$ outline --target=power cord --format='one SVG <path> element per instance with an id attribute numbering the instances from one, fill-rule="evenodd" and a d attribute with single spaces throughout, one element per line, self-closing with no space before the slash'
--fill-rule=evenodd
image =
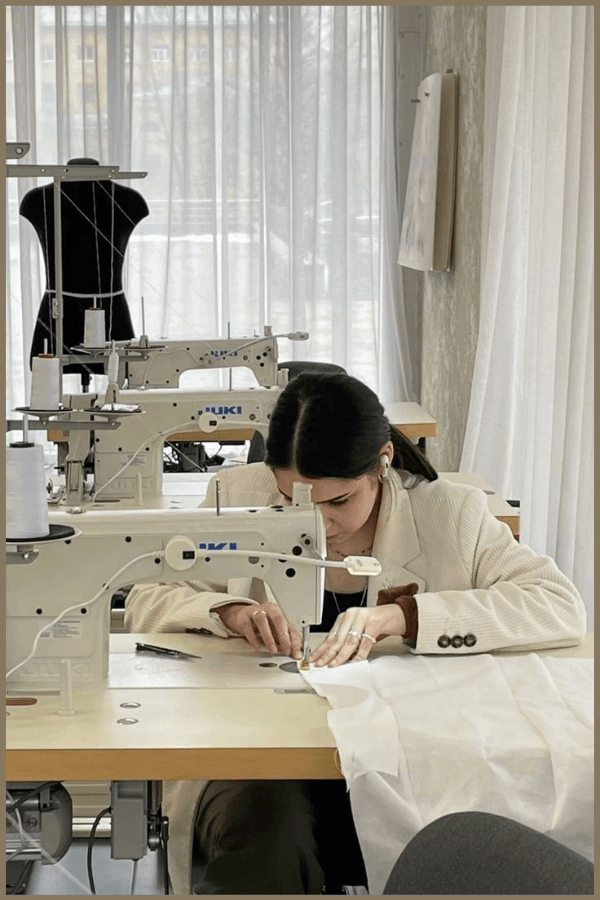
<path id="1" fill-rule="evenodd" d="M 167 896 L 169 893 L 170 880 L 168 864 L 167 844 L 168 840 L 168 827 L 169 821 L 167 817 L 162 817 L 160 825 L 160 835 L 159 835 L 161 851 L 163 855 L 164 871 L 164 892 Z"/>
<path id="2" fill-rule="evenodd" d="M 92 866 L 92 856 L 93 844 L 96 832 L 102 818 L 106 815 L 112 813 L 112 807 L 109 806 L 100 812 L 97 816 L 92 826 L 88 842 L 87 857 L 87 869 L 90 888 L 92 894 L 96 894 L 95 886 L 93 877 Z"/>

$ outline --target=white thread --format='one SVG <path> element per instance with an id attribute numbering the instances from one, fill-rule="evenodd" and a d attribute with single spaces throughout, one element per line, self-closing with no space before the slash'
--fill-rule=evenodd
<path id="1" fill-rule="evenodd" d="M 104 347 L 105 343 L 105 310 L 93 307 L 85 311 L 84 336 L 83 343 L 84 347 Z"/>
<path id="2" fill-rule="evenodd" d="M 115 351 L 110 353 L 108 358 L 107 373 L 109 383 L 118 383 L 119 363 L 119 354 Z"/>
<path id="3" fill-rule="evenodd" d="M 58 357 L 40 356 L 33 358 L 30 397 L 30 408 L 38 410 L 55 410 L 59 408 L 61 392 L 60 375 L 60 361 Z"/>
<path id="4" fill-rule="evenodd" d="M 47 536 L 50 532 L 49 526 L 43 450 L 42 446 L 37 444 L 27 444 L 20 446 L 17 444 L 6 447 L 6 537 L 10 539 L 29 539 Z"/>

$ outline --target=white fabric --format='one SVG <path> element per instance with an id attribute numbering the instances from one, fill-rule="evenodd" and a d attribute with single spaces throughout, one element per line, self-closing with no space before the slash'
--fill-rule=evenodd
<path id="1" fill-rule="evenodd" d="M 126 255 L 123 280 L 136 334 L 142 333 L 142 296 L 144 300 L 146 330 L 151 338 L 186 339 L 250 335 L 270 324 L 275 332 L 309 331 L 309 342 L 280 342 L 280 360 L 301 359 L 336 362 L 369 384 L 387 402 L 416 399 L 396 264 L 398 241 L 397 187 L 394 160 L 394 34 L 388 6 L 249 6 L 7 6 L 7 140 L 31 140 L 27 163 L 65 163 L 70 157 L 89 156 L 127 170 L 148 171 L 147 179 L 128 182 L 146 198 L 151 214 L 134 229 Z M 33 227 L 18 215 L 19 201 L 35 180 L 8 180 L 7 353 L 7 404 L 24 405 L 29 394 L 27 358 L 46 275 Z M 185 385 L 228 386 L 228 370 L 184 374 Z M 254 385 L 251 373 L 233 369 L 234 386 Z M 67 375 L 68 383 L 79 384 L 78 376 Z"/>
<path id="2" fill-rule="evenodd" d="M 592 6 L 491 6 L 488 12 L 484 153 L 484 202 L 479 336 L 469 412 L 460 470 L 480 472 L 505 497 L 521 500 L 521 538 L 538 552 L 551 555 L 582 592 L 593 631 L 593 211 L 594 11 Z"/>
<path id="3" fill-rule="evenodd" d="M 393 866 L 403 848 L 421 828 L 447 813 L 474 810 L 504 815 L 533 828 L 593 860 L 593 660 L 544 657 L 533 654 L 516 657 L 482 655 L 473 658 L 385 657 L 332 669 L 313 668 L 302 676 L 333 706 L 327 717 L 339 751 L 342 769 L 349 786 L 353 814 L 367 869 L 370 894 L 381 894 Z"/>

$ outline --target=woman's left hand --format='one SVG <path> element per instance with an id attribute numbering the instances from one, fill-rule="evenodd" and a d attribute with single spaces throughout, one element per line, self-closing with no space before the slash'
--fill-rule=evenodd
<path id="1" fill-rule="evenodd" d="M 366 659 L 374 643 L 380 639 L 389 635 L 402 635 L 406 629 L 406 620 L 401 607 L 395 604 L 366 608 L 351 607 L 337 617 L 333 628 L 327 637 L 311 655 L 310 661 L 317 666 L 336 666 L 350 659 L 357 661 Z"/>

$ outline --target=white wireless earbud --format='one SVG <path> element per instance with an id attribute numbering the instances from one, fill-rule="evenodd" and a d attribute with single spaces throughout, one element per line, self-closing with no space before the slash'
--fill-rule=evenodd
<path id="1" fill-rule="evenodd" d="M 381 469 L 379 476 L 380 480 L 387 480 L 389 472 L 390 463 L 387 454 L 382 454 L 379 458 L 379 462 Z"/>

